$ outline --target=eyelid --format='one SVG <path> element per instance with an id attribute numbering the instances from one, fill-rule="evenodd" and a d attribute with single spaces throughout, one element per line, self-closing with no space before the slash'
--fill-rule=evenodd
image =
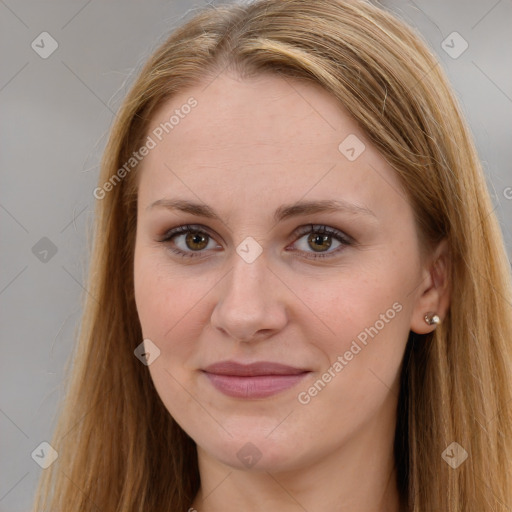
<path id="1" fill-rule="evenodd" d="M 300 236 L 301 237 L 305 234 L 312 232 L 324 232 L 329 235 L 341 238 L 345 243 L 350 244 L 354 244 L 356 243 L 355 239 L 342 230 L 325 224 L 319 223 L 318 224 L 312 223 L 307 223 L 309 224 L 302 225 L 296 228 L 293 232 L 291 236 L 292 237 Z"/>

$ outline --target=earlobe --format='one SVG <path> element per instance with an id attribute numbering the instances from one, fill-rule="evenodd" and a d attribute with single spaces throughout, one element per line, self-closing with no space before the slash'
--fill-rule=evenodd
<path id="1" fill-rule="evenodd" d="M 416 300 L 411 321 L 411 330 L 418 334 L 426 334 L 435 330 L 445 317 L 450 305 L 450 259 L 448 242 L 444 239 L 437 247 L 429 261 L 428 267 L 424 269 L 426 276 L 423 285 L 419 290 L 419 295 Z"/>

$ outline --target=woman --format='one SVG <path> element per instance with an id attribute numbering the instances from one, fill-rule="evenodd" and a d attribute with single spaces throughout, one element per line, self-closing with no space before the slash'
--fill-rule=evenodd
<path id="1" fill-rule="evenodd" d="M 60 457 L 43 475 L 35 510 L 199 510 L 458 511 L 504 511 L 512 508 L 512 367 L 512 339 L 510 270 L 501 234 L 470 133 L 440 65 L 417 35 L 388 13 L 361 0 L 266 0 L 253 3 L 205 9 L 176 31 L 150 58 L 128 95 L 114 123 L 96 190 L 97 220 L 86 306 L 68 395 L 52 442 Z"/>

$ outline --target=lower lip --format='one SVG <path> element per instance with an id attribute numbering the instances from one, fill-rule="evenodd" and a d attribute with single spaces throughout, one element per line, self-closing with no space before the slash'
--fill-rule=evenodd
<path id="1" fill-rule="evenodd" d="M 226 395 L 237 398 L 255 399 L 260 398 L 265 398 L 291 388 L 303 379 L 309 372 L 291 375 L 275 375 L 253 376 L 248 377 L 213 374 L 205 372 L 210 381 L 215 388 Z"/>

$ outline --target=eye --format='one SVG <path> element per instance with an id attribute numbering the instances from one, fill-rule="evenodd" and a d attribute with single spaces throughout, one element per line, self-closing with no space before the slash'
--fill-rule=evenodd
<path id="1" fill-rule="evenodd" d="M 203 252 L 203 249 L 207 248 L 210 242 L 213 242 L 213 238 L 199 226 L 191 225 L 184 225 L 172 229 L 165 234 L 163 239 L 159 241 L 163 243 L 171 243 L 170 249 L 175 253 L 183 257 L 196 257 L 196 252 Z"/>
<path id="2" fill-rule="evenodd" d="M 310 224 L 310 225 L 301 227 L 296 230 L 293 236 L 300 237 L 295 243 L 301 242 L 305 234 L 309 235 L 302 244 L 303 248 L 298 251 L 306 254 L 305 258 L 315 259 L 329 257 L 340 252 L 345 246 L 354 245 L 354 240 L 350 237 L 337 229 L 326 226 Z M 159 241 L 171 245 L 171 251 L 183 257 L 201 257 L 199 253 L 205 252 L 204 249 L 212 249 L 216 247 L 212 236 L 200 226 L 196 225 L 184 225 L 172 229 L 165 234 Z M 335 239 L 338 244 L 334 251 L 329 251 L 332 245 L 332 239 Z M 313 248 L 313 252 L 309 252 L 305 249 L 309 248 Z M 212 246 L 208 247 L 211 242 Z"/>
<path id="3" fill-rule="evenodd" d="M 354 245 L 354 240 L 344 233 L 334 228 L 322 225 L 311 225 L 299 228 L 294 234 L 300 237 L 296 243 L 301 242 L 304 238 L 304 242 L 302 245 L 305 249 L 309 248 L 313 248 L 313 254 L 301 248 L 300 251 L 306 254 L 306 258 L 314 259 L 330 257 L 339 253 L 346 246 Z M 333 237 L 338 244 L 334 250 L 330 251 Z M 301 235 L 308 234 L 307 238 Z"/>

